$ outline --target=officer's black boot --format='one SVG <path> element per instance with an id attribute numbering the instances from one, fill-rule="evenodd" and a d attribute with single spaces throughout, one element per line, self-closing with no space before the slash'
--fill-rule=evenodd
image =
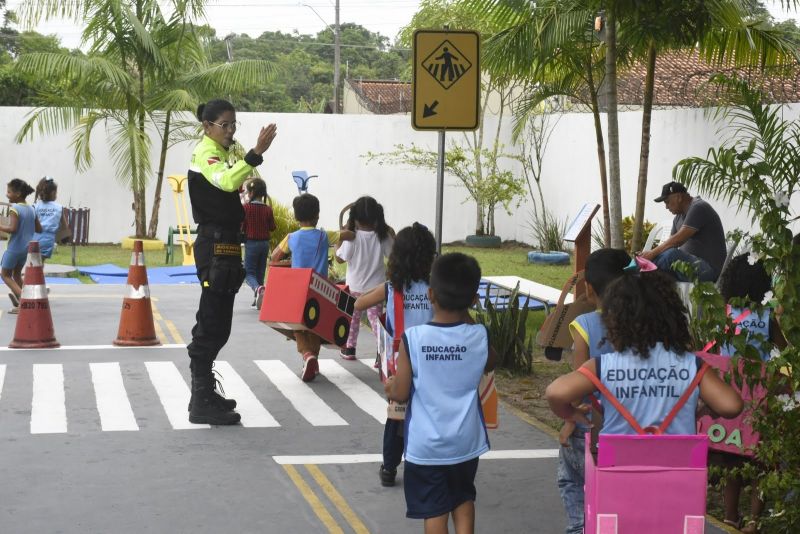
<path id="1" fill-rule="evenodd" d="M 237 405 L 236 399 L 227 399 L 221 395 L 214 388 L 213 395 L 217 402 L 221 404 L 222 407 L 229 411 L 235 409 Z M 187 409 L 189 411 L 191 411 L 194 397 L 195 385 L 195 377 L 197 373 L 194 361 L 190 363 L 192 385 L 191 389 L 192 393 Z"/>
<path id="2" fill-rule="evenodd" d="M 193 384 L 192 397 L 190 402 L 191 408 L 189 416 L 189 422 L 197 424 L 226 425 L 232 425 L 238 423 L 241 419 L 240 414 L 226 408 L 218 401 L 215 395 L 215 381 L 212 373 L 210 371 L 206 373 L 193 373 Z"/>

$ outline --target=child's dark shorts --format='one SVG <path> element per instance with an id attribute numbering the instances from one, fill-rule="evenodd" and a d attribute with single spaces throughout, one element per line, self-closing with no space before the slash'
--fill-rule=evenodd
<path id="1" fill-rule="evenodd" d="M 458 464 L 452 465 L 420 465 L 405 461 L 403 475 L 403 483 L 407 507 L 407 517 L 418 519 L 432 518 L 451 512 L 460 505 L 468 501 L 474 501 L 476 497 L 476 489 L 474 483 L 478 465 L 478 458 Z"/>

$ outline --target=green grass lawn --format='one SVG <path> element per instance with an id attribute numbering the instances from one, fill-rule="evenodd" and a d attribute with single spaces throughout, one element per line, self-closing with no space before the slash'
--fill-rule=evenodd
<path id="1" fill-rule="evenodd" d="M 104 264 L 112 264 L 122 267 L 129 267 L 131 258 L 131 250 L 122 249 L 120 245 L 88 245 L 75 247 L 77 266 L 86 266 Z M 175 247 L 175 260 L 173 264 L 165 263 L 166 250 L 145 251 L 145 261 L 147 266 L 154 267 L 169 265 L 182 265 L 183 256 L 180 247 Z M 50 263 L 72 265 L 72 246 L 66 246 L 59 246 L 48 261 Z"/>

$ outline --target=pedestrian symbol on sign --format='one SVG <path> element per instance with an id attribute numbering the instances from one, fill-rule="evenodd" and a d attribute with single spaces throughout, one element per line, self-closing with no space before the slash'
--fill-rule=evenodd
<path id="1" fill-rule="evenodd" d="M 444 89 L 448 89 L 454 84 L 471 68 L 472 64 L 449 40 L 445 40 L 423 61 L 422 66 Z"/>

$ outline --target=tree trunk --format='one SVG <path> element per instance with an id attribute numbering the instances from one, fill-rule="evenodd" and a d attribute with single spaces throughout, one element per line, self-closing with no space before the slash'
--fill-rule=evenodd
<path id="1" fill-rule="evenodd" d="M 481 205 L 478 203 L 476 203 L 476 220 L 475 235 L 484 235 L 483 212 Z"/>
<path id="2" fill-rule="evenodd" d="M 643 243 L 643 231 L 649 157 L 650 132 L 654 94 L 654 74 L 656 63 L 657 51 L 654 42 L 651 42 L 648 48 L 647 72 L 644 90 L 643 112 L 641 138 L 640 161 L 637 190 L 631 250 L 635 252 L 639 251 Z"/>
<path id="3" fill-rule="evenodd" d="M 159 219 L 159 214 L 161 198 L 161 192 L 163 181 L 166 156 L 167 155 L 170 129 L 171 112 L 167 110 L 165 120 L 164 133 L 162 139 L 161 149 L 158 169 L 157 174 L 157 180 L 153 197 L 153 204 L 151 212 L 150 222 L 147 236 L 150 239 L 155 239 L 157 234 Z"/>
<path id="4" fill-rule="evenodd" d="M 607 51 L 606 56 L 607 99 L 608 108 L 607 113 L 609 145 L 609 222 L 612 248 L 624 248 L 622 225 L 620 170 L 619 149 L 619 133 L 617 107 L 616 42 L 616 20 L 615 11 L 616 7 L 612 1 L 607 7 L 606 36 Z"/>
<path id="5" fill-rule="evenodd" d="M 147 180 L 144 171 L 146 163 L 149 167 L 149 162 L 137 161 L 137 164 L 134 168 L 137 178 L 135 186 L 138 199 L 136 203 L 136 238 L 146 238 L 147 225 L 146 216 L 146 184 Z M 146 134 L 145 127 L 145 112 L 143 108 L 144 102 L 144 72 L 140 65 L 138 69 L 138 80 L 139 84 L 138 91 L 139 96 L 137 118 L 137 127 L 143 139 Z M 141 154 L 137 154 L 137 160 L 141 157 Z"/>
<path id="6" fill-rule="evenodd" d="M 587 64 L 587 79 L 588 83 L 595 129 L 598 162 L 600 175 L 602 200 L 603 231 L 604 247 L 611 247 L 611 234 L 609 210 L 608 187 L 608 182 L 604 136 L 602 130 L 597 91 L 593 78 L 591 59 L 591 55 Z"/>

